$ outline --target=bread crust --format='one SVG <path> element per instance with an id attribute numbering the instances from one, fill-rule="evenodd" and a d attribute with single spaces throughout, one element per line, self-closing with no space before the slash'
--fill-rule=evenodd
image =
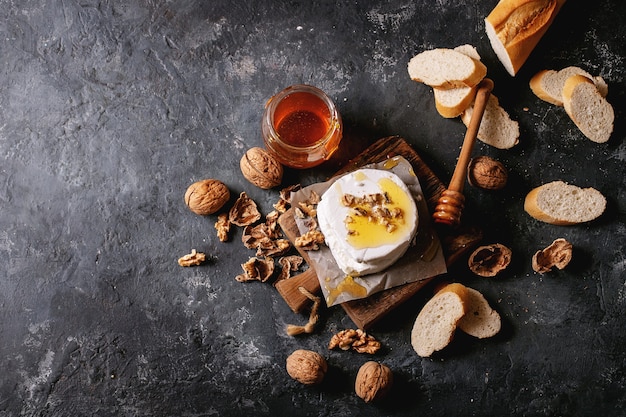
<path id="1" fill-rule="evenodd" d="M 562 106 L 562 100 L 556 100 L 549 94 L 545 91 L 542 84 L 543 78 L 546 74 L 553 72 L 553 70 L 548 70 L 544 69 L 535 74 L 530 80 L 529 84 L 532 91 L 536 96 L 542 100 L 555 105 Z"/>
<path id="2" fill-rule="evenodd" d="M 498 57 L 511 76 L 515 76 L 542 37 L 549 28 L 565 0 L 501 0 L 485 19 L 486 30 L 492 46 Z"/>

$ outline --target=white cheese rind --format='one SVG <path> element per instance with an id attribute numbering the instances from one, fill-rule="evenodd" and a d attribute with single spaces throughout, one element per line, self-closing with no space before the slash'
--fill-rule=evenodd
<path id="1" fill-rule="evenodd" d="M 345 175 L 333 183 L 323 195 L 317 207 L 317 216 L 320 229 L 324 235 L 328 246 L 338 266 L 345 274 L 353 276 L 361 276 L 382 271 L 392 265 L 406 252 L 417 230 L 418 217 L 416 204 L 408 188 L 398 176 L 390 171 L 374 169 L 361 169 Z M 410 225 L 391 243 L 361 248 L 355 248 L 348 242 L 348 230 L 345 221 L 351 209 L 342 204 L 343 194 L 351 194 L 358 197 L 385 192 L 380 188 L 379 181 L 385 178 L 391 180 L 408 196 L 409 206 L 404 214 L 404 222 Z"/>

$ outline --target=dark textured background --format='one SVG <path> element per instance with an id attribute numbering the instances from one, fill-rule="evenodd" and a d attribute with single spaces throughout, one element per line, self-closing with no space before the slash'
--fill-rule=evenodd
<path id="1" fill-rule="evenodd" d="M 626 329 L 625 122 L 626 3 L 618 0 L 569 1 L 517 77 L 509 77 L 495 58 L 485 34 L 483 20 L 497 1 L 408 0 L 343 2 L 205 1 L 1 0 L 0 5 L 0 416 L 238 416 L 511 415 L 542 416 L 623 415 L 626 411 Z M 384 351 L 373 358 L 392 367 L 397 381 L 388 401 L 366 406 L 353 392 L 354 376 L 367 357 L 349 352 L 329 352 L 326 347 L 331 334 L 354 325 L 340 307 L 326 310 L 318 333 L 295 339 L 284 334 L 286 323 L 304 323 L 308 317 L 293 314 L 271 284 L 235 282 L 241 263 L 252 254 L 241 245 L 238 230 L 230 243 L 219 243 L 212 228 L 216 217 L 202 218 L 187 211 L 182 198 L 187 185 L 202 178 L 220 178 L 236 195 L 245 190 L 267 214 L 279 193 L 254 188 L 242 177 L 237 162 L 247 147 L 261 145 L 260 118 L 265 100 L 284 87 L 296 83 L 316 84 L 334 98 L 345 120 L 346 139 L 336 160 L 309 171 L 288 171 L 284 183 L 311 183 L 325 178 L 375 139 L 390 135 L 404 136 L 444 182 L 450 179 L 465 128 L 457 119 L 445 120 L 435 112 L 431 89 L 410 80 L 405 67 L 410 57 L 428 48 L 475 44 L 496 84 L 494 93 L 521 128 L 520 145 L 504 152 L 479 143 L 474 152 L 499 158 L 510 169 L 509 187 L 494 194 L 466 186 L 467 214 L 485 228 L 485 243 L 503 242 L 514 250 L 513 265 L 496 280 L 473 277 L 462 261 L 445 276 L 481 290 L 504 318 L 503 331 L 493 339 L 480 341 L 459 334 L 451 346 L 429 359 L 418 358 L 409 344 L 411 322 L 433 289 L 428 287 L 370 331 L 383 343 Z M 615 133 L 608 144 L 595 144 L 583 137 L 561 109 L 534 98 L 528 87 L 529 78 L 541 68 L 557 69 L 574 64 L 605 78 L 616 113 Z M 560 228 L 535 221 L 523 213 L 523 197 L 532 187 L 557 179 L 599 189 L 609 199 L 606 213 L 594 223 Z M 324 385 L 304 388 L 285 374 L 285 358 L 298 347 L 318 351 L 328 359 L 330 370 Z M 531 271 L 530 256 L 561 236 L 574 243 L 574 259 L 567 269 L 542 276 Z M 210 262 L 198 268 L 180 268 L 175 260 L 193 248 L 210 254 Z"/>

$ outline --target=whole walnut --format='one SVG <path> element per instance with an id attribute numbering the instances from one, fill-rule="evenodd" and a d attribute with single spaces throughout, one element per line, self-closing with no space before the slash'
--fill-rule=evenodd
<path id="1" fill-rule="evenodd" d="M 286 361 L 286 368 L 288 373 L 292 378 L 301 383 L 307 385 L 312 385 L 322 383 L 328 368 L 326 360 L 321 355 L 316 352 L 302 349 L 298 349 L 289 356 Z"/>
<path id="2" fill-rule="evenodd" d="M 215 213 L 225 205 L 230 200 L 230 192 L 227 186 L 221 181 L 214 179 L 205 179 L 194 183 L 189 186 L 185 192 L 184 201 L 191 211 L 200 215 L 207 215 Z"/>
<path id="3" fill-rule="evenodd" d="M 373 361 L 368 361 L 362 365 L 357 374 L 355 384 L 355 393 L 367 403 L 383 399 L 389 392 L 393 384 L 393 374 L 390 368 L 383 364 Z"/>
<path id="4" fill-rule="evenodd" d="M 504 165 L 499 161 L 487 156 L 479 156 L 472 159 L 468 166 L 468 180 L 470 185 L 489 190 L 499 190 L 505 187 L 508 180 L 508 172 Z"/>
<path id="5" fill-rule="evenodd" d="M 257 147 L 253 147 L 244 154 L 240 161 L 240 168 L 244 177 L 253 184 L 263 189 L 269 189 L 277 186 L 282 183 L 283 171 L 283 166 L 278 160 L 264 149 Z"/>

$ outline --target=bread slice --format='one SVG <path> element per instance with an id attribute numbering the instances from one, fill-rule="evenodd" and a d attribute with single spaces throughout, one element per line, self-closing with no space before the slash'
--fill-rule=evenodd
<path id="1" fill-rule="evenodd" d="M 495 95 L 491 94 L 488 100 L 479 129 L 477 137 L 483 142 L 500 149 L 509 149 L 519 143 L 520 130 L 518 122 L 511 119 L 507 112 L 499 105 L 499 101 Z M 461 116 L 463 122 L 467 127 L 469 125 L 473 111 L 473 106 L 469 106 Z"/>
<path id="2" fill-rule="evenodd" d="M 548 223 L 558 225 L 572 225 L 591 221 L 597 218 L 606 210 L 606 198 L 597 190 L 593 188 L 583 188 L 560 181 L 554 181 L 535 188 L 528 193 L 524 202 L 524 210 L 535 219 Z"/>
<path id="3" fill-rule="evenodd" d="M 467 288 L 461 284 L 454 283 L 446 286 L 436 293 L 424 306 L 418 315 L 411 332 L 411 343 L 413 348 L 420 357 L 429 357 L 436 351 L 443 349 L 450 343 L 454 336 L 458 321 L 466 314 L 465 301 L 467 297 Z"/>
<path id="4" fill-rule="evenodd" d="M 613 131 L 614 119 L 614 111 L 612 106 L 600 93 L 592 81 L 587 77 L 580 75 L 571 75 L 565 82 L 563 88 L 563 102 L 565 110 L 575 124 L 586 137 L 594 142 L 600 143 L 604 143 L 608 141 Z"/>
<path id="5" fill-rule="evenodd" d="M 472 87 L 461 87 L 450 89 L 433 88 L 435 102 L 435 106 L 440 115 L 446 118 L 454 118 L 461 115 L 472 103 L 474 101 L 477 91 L 477 86 Z"/>
<path id="6" fill-rule="evenodd" d="M 461 52 L 446 48 L 438 48 L 424 51 L 413 57 L 408 64 L 408 73 L 412 80 L 424 83 L 430 86 L 445 89 L 460 87 L 472 87 L 478 84 L 485 76 L 487 72 L 487 68 L 483 63 L 468 56 Z"/>
<path id="7" fill-rule="evenodd" d="M 491 307 L 481 292 L 472 288 L 467 287 L 466 310 L 465 315 L 460 319 L 457 325 L 461 330 L 470 335 L 480 339 L 494 336 L 501 330 L 501 318 L 498 312 Z"/>
<path id="8" fill-rule="evenodd" d="M 485 19 L 485 29 L 493 50 L 504 67 L 511 76 L 515 76 L 541 38 L 548 29 L 566 0 L 539 1 L 523 0 L 500 0 L 491 12 Z"/>
<path id="9" fill-rule="evenodd" d="M 477 90 L 477 86 L 470 87 L 465 86 L 449 89 L 437 88 L 433 88 L 436 108 L 440 115 L 446 118 L 453 118 L 461 115 L 464 110 L 471 105 L 475 97 Z M 474 46 L 466 44 L 454 48 L 454 51 L 460 52 L 468 56 L 473 59 L 480 61 L 482 59 Z"/>
<path id="10" fill-rule="evenodd" d="M 534 94 L 539 98 L 549 103 L 559 106 L 563 106 L 563 88 L 566 80 L 573 75 L 581 75 L 586 77 L 593 81 L 601 95 L 605 98 L 608 93 L 608 87 L 605 81 L 599 76 L 594 77 L 586 71 L 576 66 L 569 66 L 558 71 L 554 70 L 541 70 L 531 78 L 529 85 Z"/>

